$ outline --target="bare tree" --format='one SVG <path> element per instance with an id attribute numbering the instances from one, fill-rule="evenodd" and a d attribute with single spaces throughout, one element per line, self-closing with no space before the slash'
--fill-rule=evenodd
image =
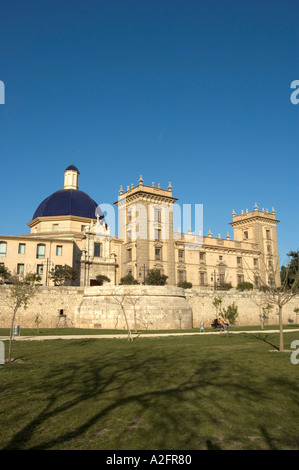
<path id="1" fill-rule="evenodd" d="M 123 287 L 125 286 L 119 286 L 112 290 L 111 296 L 112 302 L 118 305 L 123 316 L 124 317 L 128 333 L 128 340 L 133 342 L 133 339 L 126 309 L 129 305 L 133 307 L 134 317 L 134 332 L 137 333 L 137 321 L 143 321 L 147 324 L 143 319 L 137 318 L 136 311 L 136 306 L 139 301 L 141 296 L 134 292 L 134 287 L 129 286 Z M 118 318 L 117 321 L 118 324 Z"/>
<path id="2" fill-rule="evenodd" d="M 128 341 L 133 341 L 133 339 L 128 319 L 126 309 L 126 305 L 128 301 L 128 293 L 122 288 L 116 288 L 112 291 L 111 296 L 111 301 L 116 304 L 117 304 L 121 311 L 124 317 L 127 329 L 128 335 Z"/>
<path id="3" fill-rule="evenodd" d="M 127 294 L 127 302 L 133 306 L 134 316 L 134 325 L 135 331 L 133 332 L 137 333 L 137 320 L 136 309 L 136 305 L 139 301 L 140 300 L 140 296 L 131 295 L 131 292 L 130 292 L 128 293 Z"/>
<path id="4" fill-rule="evenodd" d="M 284 349 L 283 322 L 283 307 L 294 297 L 299 293 L 299 272 L 295 273 L 292 278 L 292 284 L 289 283 L 289 275 L 290 261 L 285 268 L 285 275 L 281 279 L 280 272 L 279 260 L 268 257 L 260 259 L 263 266 L 264 278 L 261 277 L 258 271 L 248 268 L 248 270 L 254 277 L 254 279 L 259 279 L 259 288 L 263 295 L 265 301 L 265 305 L 269 304 L 269 305 L 278 307 L 279 327 L 279 351 L 283 353 Z"/>
<path id="5" fill-rule="evenodd" d="M 251 300 L 259 309 L 259 319 L 261 323 L 261 329 L 263 329 L 269 318 L 269 315 L 273 309 L 274 308 L 273 304 L 270 304 L 263 294 L 261 294 L 256 297 L 252 297 Z"/>

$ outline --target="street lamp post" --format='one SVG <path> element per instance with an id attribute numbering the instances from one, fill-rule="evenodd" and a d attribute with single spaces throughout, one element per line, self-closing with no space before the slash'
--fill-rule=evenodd
<path id="1" fill-rule="evenodd" d="M 142 284 L 145 285 L 146 272 L 146 270 L 148 274 L 148 270 L 145 265 L 144 263 L 143 267 L 140 267 L 139 270 L 139 277 L 141 277 L 142 275 L 142 271 L 143 269 L 143 280 Z"/>
<path id="2" fill-rule="evenodd" d="M 216 291 L 218 286 L 219 286 L 219 278 L 218 273 L 217 275 L 215 269 L 211 276 L 211 282 L 215 283 L 213 285 L 214 291 Z"/>

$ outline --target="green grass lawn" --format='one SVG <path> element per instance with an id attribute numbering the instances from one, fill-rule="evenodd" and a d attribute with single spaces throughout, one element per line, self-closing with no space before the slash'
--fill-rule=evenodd
<path id="1" fill-rule="evenodd" d="M 141 337 L 131 343 L 123 339 L 96 339 L 14 342 L 13 351 L 14 362 L 0 366 L 0 449 L 35 449 L 176 450 L 231 449 L 237 450 L 264 449 L 299 449 L 299 365 L 292 365 L 289 353 L 277 353 L 278 334 L 221 334 L 155 338 Z M 289 348 L 292 341 L 299 338 L 299 332 L 285 333 L 285 347 Z"/>
<path id="2" fill-rule="evenodd" d="M 117 335 L 122 334 L 127 335 L 127 330 L 112 330 L 89 328 L 91 329 L 83 328 L 20 328 L 21 336 L 50 336 L 73 335 Z M 201 329 L 197 328 L 182 330 L 142 330 L 137 332 L 143 335 L 153 333 L 157 334 L 160 333 L 199 333 Z M 234 326 L 229 329 L 232 331 L 243 331 L 262 330 L 260 325 L 255 325 L 253 326 Z M 10 328 L 0 328 L 0 336 L 10 336 Z M 279 326 L 277 325 L 265 325 L 263 330 L 279 330 Z M 299 328 L 299 324 L 286 324 L 283 329 L 294 329 Z M 205 332 L 216 331 L 211 327 L 205 327 Z M 132 334 L 134 334 L 134 329 L 132 329 Z"/>

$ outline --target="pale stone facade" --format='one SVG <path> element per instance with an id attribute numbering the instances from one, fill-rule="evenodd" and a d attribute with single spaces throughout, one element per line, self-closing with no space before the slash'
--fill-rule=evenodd
<path id="1" fill-rule="evenodd" d="M 40 204 L 29 224 L 30 234 L 14 236 L 0 236 L 0 263 L 9 269 L 13 274 L 21 276 L 29 272 L 35 272 L 41 275 L 41 284 L 45 286 L 53 285 L 49 275 L 56 266 L 66 264 L 75 269 L 78 275 L 76 281 L 72 284 L 85 287 L 97 284 L 96 277 L 100 274 L 107 276 L 110 280 L 111 285 L 118 285 L 121 278 L 130 272 L 140 284 L 144 283 L 149 269 L 157 269 L 168 277 L 167 284 L 173 286 L 182 281 L 192 282 L 193 287 L 210 290 L 217 289 L 221 284 L 230 283 L 234 288 L 242 281 L 251 282 L 257 287 L 260 282 L 268 284 L 273 281 L 268 273 L 268 267 L 276 266 L 276 282 L 279 282 L 279 259 L 276 228 L 278 221 L 275 215 L 275 211 L 259 210 L 256 204 L 252 211 L 247 210 L 238 215 L 233 212 L 231 225 L 234 232 L 234 241 L 228 237 L 213 237 L 210 229 L 207 235 L 189 233 L 175 232 L 173 227 L 174 211 L 178 200 L 173 195 L 173 189 L 170 182 L 167 189 L 162 189 L 159 184 L 145 185 L 141 175 L 137 185 L 128 186 L 126 192 L 121 188 L 118 200 L 113 205 L 118 212 L 118 235 L 112 235 L 96 203 L 79 189 L 79 171 L 72 164 L 64 171 L 64 189 L 56 192 Z"/>

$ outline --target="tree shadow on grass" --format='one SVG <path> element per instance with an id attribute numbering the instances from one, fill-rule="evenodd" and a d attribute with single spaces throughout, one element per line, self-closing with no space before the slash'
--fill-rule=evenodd
<path id="1" fill-rule="evenodd" d="M 206 356 L 199 364 L 188 360 L 187 351 L 166 351 L 161 356 L 161 349 L 155 350 L 154 343 L 151 350 L 123 348 L 119 345 L 117 351 L 112 349 L 95 356 L 94 351 L 79 361 L 72 360 L 62 364 L 54 364 L 49 375 L 44 374 L 44 381 L 32 386 L 32 392 L 38 404 L 39 398 L 46 403 L 36 416 L 23 426 L 2 450 L 70 448 L 74 447 L 104 449 L 110 448 L 128 449 L 128 445 L 133 445 L 132 449 L 212 449 L 221 448 L 221 440 L 217 441 L 217 429 L 223 427 L 222 433 L 226 432 L 231 433 L 230 427 L 238 420 L 239 409 L 234 409 L 234 402 L 249 400 L 255 403 L 265 399 L 265 391 L 254 385 L 249 367 L 245 370 L 243 364 L 234 363 L 227 367 L 215 357 Z M 130 435 L 134 439 L 139 432 L 136 441 L 129 442 Z M 57 421 L 56 430 L 52 429 Z"/>
<path id="2" fill-rule="evenodd" d="M 269 334 L 261 333 L 262 334 L 254 333 L 246 333 L 247 337 L 249 336 L 261 342 L 263 342 L 269 345 L 274 348 L 274 349 L 279 350 L 279 346 L 277 344 L 273 344 L 269 339 L 273 335 Z"/>

